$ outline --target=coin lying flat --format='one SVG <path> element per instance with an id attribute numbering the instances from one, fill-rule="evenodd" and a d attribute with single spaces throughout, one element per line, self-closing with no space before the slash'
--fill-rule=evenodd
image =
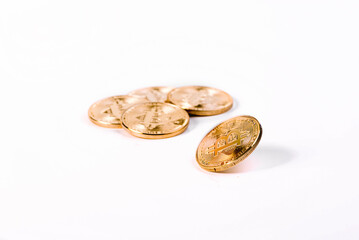
<path id="1" fill-rule="evenodd" d="M 147 87 L 149 88 L 144 88 L 133 91 L 129 93 L 129 95 L 144 98 L 151 102 L 166 102 L 167 100 L 168 93 L 174 89 L 171 87 Z"/>
<path id="2" fill-rule="evenodd" d="M 174 105 L 168 103 L 154 102 L 148 102 L 146 103 L 137 104 L 129 108 L 123 113 L 122 118 L 122 124 L 124 128 L 129 131 L 129 133 L 137 137 L 149 139 L 158 139 L 172 137 L 177 135 L 183 132 L 188 126 L 189 120 L 189 116 L 187 112 L 180 108 Z"/>
<path id="3" fill-rule="evenodd" d="M 231 108 L 233 104 L 233 100 L 231 96 L 223 91 L 214 88 L 199 86 L 186 86 L 184 87 L 176 88 L 168 94 L 168 100 L 172 103 L 188 111 L 189 114 L 194 115 L 199 115 L 206 116 L 219 114 L 227 111 Z"/>
<path id="4" fill-rule="evenodd" d="M 250 116 L 239 116 L 221 123 L 209 132 L 203 139 L 199 145 L 197 150 L 196 157 L 198 164 L 204 169 L 210 171 L 222 171 L 234 166 L 235 165 L 246 158 L 251 153 L 252 153 L 260 141 L 262 133 L 262 129 L 258 120 Z"/>
<path id="5" fill-rule="evenodd" d="M 88 111 L 88 115 L 91 121 L 97 125 L 102 127 L 113 128 L 122 128 L 121 121 L 121 117 L 123 112 L 129 107 L 133 105 L 138 103 L 147 102 L 147 100 L 145 99 L 132 96 L 120 95 L 122 96 L 115 96 L 107 98 L 100 100 L 92 105 L 91 106 Z"/>

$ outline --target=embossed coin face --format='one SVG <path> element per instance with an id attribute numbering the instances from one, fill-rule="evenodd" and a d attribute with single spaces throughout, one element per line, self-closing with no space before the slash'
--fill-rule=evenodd
<path id="1" fill-rule="evenodd" d="M 127 130 L 133 135 L 141 138 L 152 139 L 158 139 L 172 137 L 177 135 L 183 132 L 187 128 L 189 121 L 189 116 L 187 112 L 180 108 L 174 105 L 167 103 L 153 102 L 144 103 L 135 105 L 131 107 L 124 112 L 122 116 L 122 123 L 123 127 Z"/>
<path id="2" fill-rule="evenodd" d="M 214 88 L 199 86 L 187 86 L 174 89 L 168 95 L 168 100 L 172 103 L 188 111 L 189 114 L 194 115 L 201 115 L 206 116 L 219 114 L 227 111 L 231 108 L 233 104 L 233 100 L 231 96 L 223 91 Z"/>
<path id="3" fill-rule="evenodd" d="M 171 87 L 147 87 L 149 88 L 144 88 L 133 91 L 129 93 L 129 95 L 144 98 L 151 102 L 166 102 L 167 100 L 168 93 L 174 89 Z"/>
<path id="4" fill-rule="evenodd" d="M 123 112 L 129 107 L 133 105 L 138 103 L 147 102 L 146 99 L 130 96 L 122 95 L 124 96 L 115 96 L 100 100 L 92 105 L 91 106 L 88 111 L 88 115 L 91 121 L 97 125 L 104 127 L 111 128 L 122 128 L 121 121 L 121 117 Z"/>
<path id="5" fill-rule="evenodd" d="M 261 139 L 262 129 L 258 120 L 250 116 L 239 116 L 228 120 L 218 125 L 206 135 L 199 145 L 196 154 L 197 161 L 202 168 L 209 171 L 222 171 L 232 167 L 247 157 L 256 147 Z"/>

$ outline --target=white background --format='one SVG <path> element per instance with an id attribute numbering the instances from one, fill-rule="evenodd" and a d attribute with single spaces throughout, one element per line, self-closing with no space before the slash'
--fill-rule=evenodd
<path id="1" fill-rule="evenodd" d="M 0 2 L 0 202 L 0 240 L 160 239 L 359 239 L 359 186 L 358 127 L 359 33 L 359 4 L 357 0 L 251 1 L 80 1 L 27 1 L 5 0 Z M 133 137 L 124 131 L 100 128 L 87 119 L 87 109 L 94 101 L 112 95 L 125 94 L 132 90 L 153 85 L 177 86 L 190 85 L 207 85 L 227 91 L 235 98 L 235 108 L 224 114 L 210 117 L 192 118 L 188 130 L 180 136 L 162 140 L 146 140 Z M 231 117 L 244 114 L 256 116 L 264 128 L 262 141 L 252 155 L 227 173 L 212 173 L 202 170 L 195 161 L 195 151 L 202 137 L 217 124 Z"/>

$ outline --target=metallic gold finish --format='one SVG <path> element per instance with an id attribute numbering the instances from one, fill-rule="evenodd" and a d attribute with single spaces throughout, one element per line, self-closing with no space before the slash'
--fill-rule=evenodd
<path id="1" fill-rule="evenodd" d="M 199 86 L 187 86 L 174 89 L 168 95 L 168 100 L 172 103 L 188 111 L 189 114 L 194 115 L 198 115 L 207 116 L 219 114 L 227 111 L 231 108 L 233 104 L 233 100 L 231 96 L 223 91 L 214 88 Z"/>
<path id="2" fill-rule="evenodd" d="M 204 169 L 210 171 L 222 171 L 232 167 L 244 159 L 254 151 L 260 140 L 262 135 L 262 129 L 258 120 L 250 116 L 239 116 L 221 123 L 208 133 L 203 139 L 199 145 L 197 150 L 196 157 L 198 164 Z"/>
<path id="3" fill-rule="evenodd" d="M 133 105 L 138 103 L 147 102 L 147 100 L 145 99 L 132 96 L 123 95 L 121 96 L 115 96 L 107 98 L 100 100 L 92 105 L 91 106 L 88 111 L 88 115 L 91 121 L 95 124 L 102 127 L 111 128 L 122 128 L 121 121 L 121 117 L 123 112 L 129 107 Z"/>
<path id="4" fill-rule="evenodd" d="M 170 87 L 150 87 L 146 88 L 138 89 L 129 93 L 129 95 L 144 98 L 151 102 L 167 102 L 167 98 L 168 94 L 174 88 Z"/>
<path id="5" fill-rule="evenodd" d="M 168 103 L 154 102 L 148 102 L 135 105 L 131 107 L 124 112 L 122 116 L 122 124 L 124 128 L 129 131 L 129 133 L 137 137 L 149 139 L 159 139 L 171 137 L 175 136 L 183 132 L 188 126 L 189 120 L 189 116 L 187 112 L 180 108 L 174 105 Z"/>

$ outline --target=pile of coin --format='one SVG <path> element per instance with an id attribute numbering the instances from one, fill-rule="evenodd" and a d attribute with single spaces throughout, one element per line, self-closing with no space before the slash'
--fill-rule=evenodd
<path id="1" fill-rule="evenodd" d="M 185 131 L 188 126 L 190 119 L 189 115 L 206 116 L 216 115 L 228 111 L 233 106 L 233 100 L 231 96 L 224 91 L 214 88 L 202 86 L 186 86 L 177 88 L 167 87 L 151 87 L 135 90 L 126 95 L 113 96 L 100 100 L 92 105 L 89 109 L 88 114 L 91 121 L 99 126 L 109 128 L 123 128 L 134 136 L 147 139 L 159 139 L 171 137 L 178 135 Z M 240 116 L 228 120 L 220 124 L 208 133 L 201 142 L 197 150 L 196 158 L 200 166 L 204 169 L 210 171 L 223 171 L 235 165 L 249 155 L 259 143 L 261 137 L 262 131 L 260 124 L 254 117 L 248 116 Z"/>
<path id="2" fill-rule="evenodd" d="M 131 134 L 137 137 L 149 139 L 158 139 L 172 137 L 184 132 L 188 125 L 190 120 L 189 115 L 194 115 L 207 116 L 219 114 L 227 111 L 232 107 L 233 103 L 232 97 L 223 91 L 214 88 L 201 86 L 185 86 L 180 88 L 164 87 L 151 87 L 135 90 L 126 95 L 115 96 L 103 99 L 93 104 L 90 108 L 88 112 L 89 117 L 92 122 L 100 126 L 110 128 L 122 128 L 126 130 Z"/>

